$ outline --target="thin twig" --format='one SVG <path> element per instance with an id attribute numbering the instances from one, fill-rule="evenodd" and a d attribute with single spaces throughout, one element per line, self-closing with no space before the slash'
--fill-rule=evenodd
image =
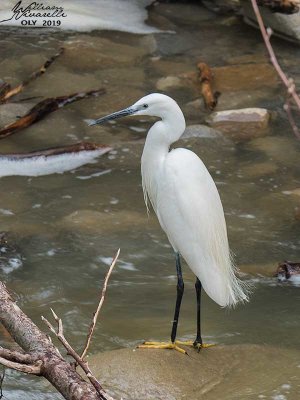
<path id="1" fill-rule="evenodd" d="M 41 371 L 42 361 L 38 361 L 33 365 L 22 364 L 20 363 L 11 361 L 6 359 L 7 358 L 0 357 L 0 364 L 4 365 L 6 367 L 22 372 L 29 374 L 37 375 L 41 375 Z"/>
<path id="2" fill-rule="evenodd" d="M 27 353 L 22 353 L 18 351 L 13 351 L 0 347 L 0 357 L 7 359 L 7 360 L 19 363 L 26 364 L 33 364 L 36 362 L 36 358 Z"/>
<path id="3" fill-rule="evenodd" d="M 286 75 L 281 68 L 278 62 L 277 58 L 271 45 L 270 38 L 272 34 L 272 30 L 270 28 L 266 29 L 264 25 L 263 20 L 261 15 L 257 4 L 257 0 L 251 0 L 252 6 L 258 22 L 259 27 L 261 31 L 263 39 L 270 56 L 270 59 L 272 63 L 280 78 L 286 87 L 289 94 L 297 106 L 300 112 L 300 96 L 296 93 L 296 89 L 294 84 Z M 293 120 L 291 113 L 289 105 L 288 107 L 284 107 L 288 114 L 289 121 Z M 292 124 L 293 131 L 299 139 L 299 135 L 296 132 L 293 125 Z"/>
<path id="4" fill-rule="evenodd" d="M 85 373 L 89 380 L 96 390 L 99 395 L 101 400 L 114 400 L 110 396 L 106 394 L 99 381 L 95 377 L 92 373 L 89 367 L 87 362 L 83 361 L 79 355 L 72 347 L 66 339 L 64 335 L 63 328 L 62 320 L 57 316 L 55 312 L 51 309 L 54 318 L 57 324 L 57 331 L 54 327 L 47 319 L 42 316 L 43 322 L 47 325 L 51 332 L 55 334 L 55 335 L 65 348 L 67 350 L 67 354 L 71 356 L 82 369 Z"/>
<path id="5" fill-rule="evenodd" d="M 1 97 L 0 98 L 1 102 L 6 102 L 7 100 L 23 91 L 24 87 L 28 85 L 31 82 L 46 72 L 47 68 L 64 52 L 64 48 L 61 48 L 58 53 L 53 56 L 49 59 L 40 67 L 38 71 L 33 72 L 27 79 L 17 86 L 13 88 L 8 91 Z"/>
<path id="6" fill-rule="evenodd" d="M 92 322 L 90 326 L 89 331 L 84 349 L 81 356 L 75 351 L 64 336 L 63 325 L 61 318 L 58 317 L 55 312 L 51 309 L 54 318 L 57 324 L 57 331 L 54 327 L 47 319 L 42 316 L 43 321 L 48 327 L 51 332 L 55 335 L 65 348 L 68 354 L 74 359 L 76 363 L 75 365 L 79 365 L 85 373 L 89 380 L 96 390 L 100 397 L 100 399 L 107 400 L 114 400 L 105 392 L 100 383 L 93 374 L 89 367 L 88 362 L 84 360 L 84 358 L 88 350 L 90 344 L 97 320 L 99 314 L 105 299 L 105 295 L 109 279 L 116 263 L 120 253 L 120 249 L 119 249 L 110 266 L 105 278 L 102 291 L 101 296 L 96 312 L 94 313 Z"/>
<path id="7" fill-rule="evenodd" d="M 99 303 L 95 313 L 93 314 L 93 318 L 90 326 L 85 345 L 83 352 L 82 350 L 81 359 L 85 357 L 89 348 L 90 344 L 94 331 L 97 320 L 103 304 L 104 302 L 107 286 L 110 277 L 114 267 L 118 259 L 120 253 L 120 249 L 119 249 L 111 264 L 106 276 L 104 282 L 103 286 Z"/>
<path id="8" fill-rule="evenodd" d="M 290 98 L 288 97 L 283 107 L 284 111 L 285 110 L 288 117 L 289 122 L 295 135 L 299 140 L 300 138 L 300 131 L 298 127 L 297 126 L 292 113 L 290 101 Z"/>

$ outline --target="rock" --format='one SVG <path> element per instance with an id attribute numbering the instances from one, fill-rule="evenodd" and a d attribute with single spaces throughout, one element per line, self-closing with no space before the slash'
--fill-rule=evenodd
<path id="1" fill-rule="evenodd" d="M 181 137 L 181 139 L 188 139 L 193 137 L 202 138 L 215 138 L 222 137 L 222 133 L 216 130 L 205 125 L 198 124 L 196 125 L 188 125 L 185 131 Z"/>
<path id="2" fill-rule="evenodd" d="M 219 14 L 222 14 L 232 12 L 236 12 L 240 9 L 241 5 L 240 4 L 240 0 L 202 0 L 203 5 L 209 9 L 210 10 L 215 12 Z"/>
<path id="3" fill-rule="evenodd" d="M 270 136 L 268 137 L 263 137 L 255 139 L 247 144 L 248 148 L 261 151 L 265 153 L 268 158 L 282 164 L 285 166 L 289 166 L 294 168 L 298 161 L 299 155 L 300 143 L 295 140 L 293 136 L 288 137 L 274 136 Z"/>
<path id="4" fill-rule="evenodd" d="M 252 90 L 230 91 L 224 91 L 218 99 L 217 111 L 221 111 L 230 109 L 249 108 L 261 108 L 276 109 L 278 106 L 278 99 L 280 98 L 279 89 L 278 87 L 274 88 L 270 88 L 263 90 Z"/>
<path id="5" fill-rule="evenodd" d="M 196 6 L 192 4 L 182 4 L 178 3 L 169 4 L 165 3 L 159 4 L 155 11 L 160 15 L 170 20 L 176 24 L 180 23 L 183 24 L 198 24 L 205 21 L 215 20 L 215 14 L 202 6 Z"/>
<path id="6" fill-rule="evenodd" d="M 290 191 L 285 191 L 284 194 L 292 195 L 297 196 L 299 197 L 300 195 L 300 188 L 296 188 L 298 189 L 288 190 Z"/>
<path id="7" fill-rule="evenodd" d="M 8 124 L 15 122 L 18 116 L 22 116 L 24 115 L 32 108 L 34 104 L 32 103 L 27 103 L 23 102 L 21 103 L 12 103 L 2 104 L 0 108 L 0 126 L 3 127 Z"/>
<path id="8" fill-rule="evenodd" d="M 271 262 L 260 264 L 242 264 L 238 266 L 240 271 L 245 274 L 263 276 L 270 277 L 274 277 L 275 274 L 278 261 L 276 261 L 269 263 Z"/>
<path id="9" fill-rule="evenodd" d="M 267 175 L 271 174 L 275 174 L 278 170 L 279 167 L 274 163 L 272 162 L 259 162 L 261 163 L 256 163 L 245 166 L 240 170 L 241 174 L 246 177 L 253 178 L 258 178 Z"/>
<path id="10" fill-rule="evenodd" d="M 126 210 L 108 213 L 89 210 L 78 210 L 63 218 L 60 225 L 65 229 L 78 230 L 91 233 L 110 232 L 117 230 L 118 231 L 127 231 L 150 223 L 146 213 L 143 214 L 138 212 Z"/>
<path id="11" fill-rule="evenodd" d="M 93 37 L 89 36 L 89 40 L 87 41 L 86 36 L 78 36 L 75 41 L 66 42 L 64 56 L 58 61 L 61 63 L 77 71 L 85 70 L 86 71 L 92 71 L 102 69 L 118 67 L 130 65 L 135 61 L 140 60 L 148 51 L 146 46 L 130 46 L 126 44 L 119 43 L 100 37 Z"/>
<path id="12" fill-rule="evenodd" d="M 244 64 L 218 67 L 212 68 L 214 75 L 214 88 L 221 93 L 225 91 L 239 91 L 246 90 L 250 91 L 264 88 L 277 87 L 279 82 L 277 74 L 272 65 L 265 63 L 251 63 L 247 64 L 243 63 Z"/>
<path id="13" fill-rule="evenodd" d="M 116 398 L 127 400 L 182 400 L 186 399 L 195 400 L 207 400 L 258 399 L 263 394 L 264 398 L 273 398 L 274 393 L 283 394 L 289 391 L 289 399 L 296 399 L 300 379 L 297 367 L 299 363 L 299 351 L 253 345 L 239 345 L 225 346 L 221 345 L 196 353 L 193 349 L 189 349 L 190 358 L 175 351 L 161 350 L 125 349 L 105 352 L 89 358 L 89 365 L 105 389 Z"/>
<path id="14" fill-rule="evenodd" d="M 241 140 L 239 141 L 248 140 L 257 137 L 268 135 L 268 124 L 270 116 L 268 110 L 261 108 L 244 108 L 246 109 L 220 111 L 212 113 L 207 119 L 207 121 L 210 125 L 236 140 Z"/>
<path id="15" fill-rule="evenodd" d="M 287 40 L 300 44 L 300 12 L 295 14 L 287 15 L 279 13 L 275 13 L 268 9 L 260 7 L 260 11 L 264 22 L 264 25 L 269 27 L 273 30 L 274 34 Z M 257 27 L 257 21 L 253 11 L 251 3 L 248 1 L 242 0 L 242 6 L 244 18 L 245 22 L 253 26 Z"/>
<path id="16" fill-rule="evenodd" d="M 156 88 L 161 91 L 164 91 L 169 89 L 169 88 L 182 86 L 183 84 L 180 78 L 179 78 L 175 76 L 168 76 L 159 79 L 156 84 Z"/>
<path id="17" fill-rule="evenodd" d="M 188 71 L 193 70 L 195 64 L 191 63 L 177 62 L 169 61 L 164 59 L 160 59 L 152 58 L 152 62 L 151 67 L 152 68 L 159 74 L 164 76 L 185 74 Z"/>

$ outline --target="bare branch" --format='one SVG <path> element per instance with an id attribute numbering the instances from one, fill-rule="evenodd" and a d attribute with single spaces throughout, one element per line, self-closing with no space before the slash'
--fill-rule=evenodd
<path id="1" fill-rule="evenodd" d="M 31 355 L 26 353 L 22 353 L 18 351 L 13 351 L 0 347 L 0 357 L 7 359 L 7 360 L 19 363 L 26 364 L 32 364 L 36 362 L 36 358 Z"/>
<path id="2" fill-rule="evenodd" d="M 27 79 L 17 86 L 11 89 L 10 89 L 3 94 L 3 96 L 0 96 L 0 102 L 4 103 L 5 102 L 12 97 L 18 94 L 23 91 L 24 87 L 28 85 L 29 83 L 45 73 L 48 67 L 64 52 L 64 48 L 61 48 L 58 53 L 53 56 L 49 59 L 41 66 L 39 70 L 31 74 Z"/>
<path id="3" fill-rule="evenodd" d="M 37 361 L 35 365 L 31 365 L 23 364 L 11 361 L 6 359 L 2 357 L 0 357 L 0 363 L 6 367 L 25 373 L 30 374 L 37 375 L 41 375 L 41 371 L 42 361 Z"/>
<path id="4" fill-rule="evenodd" d="M 58 97 L 45 99 L 38 103 L 32 108 L 23 116 L 14 122 L 7 125 L 0 129 L 0 139 L 2 139 L 13 134 L 14 133 L 26 128 L 31 125 L 39 121 L 49 114 L 55 111 L 60 109 L 65 106 L 77 101 L 88 98 L 92 97 L 96 97 L 105 94 L 105 88 L 101 88 L 96 90 L 92 90 L 85 92 L 74 93 L 66 96 L 60 96 Z"/>
<path id="5" fill-rule="evenodd" d="M 295 122 L 292 112 L 290 103 L 290 99 L 288 97 L 287 99 L 283 107 L 283 108 L 286 112 L 289 120 L 289 122 L 295 135 L 299 140 L 300 138 L 300 131 Z"/>
<path id="6" fill-rule="evenodd" d="M 17 343 L 36 360 L 34 364 L 36 368 L 38 360 L 42 360 L 41 371 L 41 375 L 47 379 L 66 399 L 73 400 L 111 400 L 111 397 L 105 394 L 101 395 L 96 391 L 95 387 L 81 377 L 70 364 L 70 363 L 59 356 L 56 349 L 49 340 L 47 335 L 41 332 L 35 324 L 31 320 L 18 306 L 7 290 L 5 284 L 0 281 L 0 320 Z M 8 363 L 5 357 L 1 357 L 0 362 L 9 367 L 16 367 L 20 370 L 19 365 L 15 365 Z M 30 373 L 27 368 L 24 372 Z M 39 372 L 37 369 L 33 372 Z"/>
<path id="7" fill-rule="evenodd" d="M 89 367 L 87 362 L 83 361 L 79 354 L 74 350 L 65 337 L 63 333 L 63 327 L 62 320 L 57 316 L 55 312 L 51 309 L 54 318 L 57 324 L 57 332 L 51 323 L 47 319 L 42 316 L 42 319 L 48 327 L 55 335 L 65 348 L 67 350 L 67 354 L 71 356 L 82 369 L 85 373 L 89 380 L 96 390 L 99 395 L 101 400 L 114 400 L 105 392 L 100 383 L 95 377 Z"/>
<path id="8" fill-rule="evenodd" d="M 85 345 L 84 349 L 81 355 L 81 359 L 83 360 L 86 355 L 89 348 L 90 344 L 94 331 L 99 314 L 103 305 L 108 282 L 114 267 L 118 259 L 120 253 L 120 249 L 119 249 L 111 264 L 106 276 L 104 282 L 100 299 L 98 306 L 95 313 L 93 314 L 93 318 L 90 326 Z"/>
<path id="9" fill-rule="evenodd" d="M 251 0 L 252 6 L 258 22 L 259 27 L 261 31 L 265 44 L 270 56 L 270 59 L 272 63 L 280 78 L 286 87 L 289 94 L 291 98 L 295 103 L 300 111 L 300 96 L 296 93 L 296 89 L 294 84 L 285 74 L 281 68 L 279 64 L 276 56 L 270 42 L 270 37 L 273 32 L 269 29 L 266 30 L 257 4 L 257 0 Z M 299 139 L 299 135 L 296 132 L 298 131 L 298 127 L 295 131 L 295 124 L 291 123 L 291 121 L 294 121 L 290 111 L 289 105 L 284 107 L 287 112 L 289 120 L 292 126 L 294 132 Z"/>

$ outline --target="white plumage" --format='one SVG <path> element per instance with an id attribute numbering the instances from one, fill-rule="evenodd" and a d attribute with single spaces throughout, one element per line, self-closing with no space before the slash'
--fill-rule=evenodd
<path id="1" fill-rule="evenodd" d="M 201 282 L 206 293 L 217 303 L 221 306 L 231 306 L 242 300 L 247 300 L 247 296 L 244 292 L 240 281 L 236 278 L 228 244 L 226 224 L 222 204 L 215 184 L 204 164 L 196 154 L 189 150 L 181 148 L 169 151 L 170 145 L 179 139 L 185 128 L 185 122 L 183 114 L 175 101 L 169 97 L 161 94 L 151 94 L 138 101 L 133 107 L 144 103 L 150 106 L 141 113 L 159 116 L 162 120 L 154 124 L 148 133 L 142 157 L 141 165 L 143 186 L 145 198 L 148 196 L 161 225 L 175 251 L 181 254 L 191 269 Z"/>
<path id="2" fill-rule="evenodd" d="M 93 121 L 90 125 L 95 125 L 113 119 L 128 115 L 146 115 L 155 116 L 161 118 L 150 129 L 147 136 L 141 160 L 142 183 L 147 210 L 149 199 L 162 227 L 166 234 L 176 254 L 177 288 L 177 296 L 170 343 L 147 342 L 138 347 L 175 349 L 185 353 L 178 345 L 176 335 L 181 302 L 184 290 L 184 284 L 182 274 L 179 254 L 183 257 L 197 278 L 195 286 L 197 298 L 197 333 L 196 340 L 190 344 L 199 350 L 207 345 L 203 344 L 201 336 L 200 312 L 201 304 L 200 299 L 202 286 L 211 298 L 222 307 L 233 306 L 238 302 L 249 300 L 241 282 L 235 275 L 235 268 L 230 255 L 225 218 L 221 201 L 215 184 L 204 164 L 196 154 L 189 150 L 180 148 L 170 151 L 170 146 L 180 138 L 185 129 L 185 120 L 181 110 L 175 101 L 166 95 L 154 93 L 144 97 L 130 107 Z"/>

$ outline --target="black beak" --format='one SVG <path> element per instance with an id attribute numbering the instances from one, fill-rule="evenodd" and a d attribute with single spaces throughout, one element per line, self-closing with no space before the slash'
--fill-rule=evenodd
<path id="1" fill-rule="evenodd" d="M 117 119 L 126 116 L 134 114 L 137 110 L 132 107 L 128 107 L 128 108 L 115 112 L 111 114 L 95 120 L 89 120 L 89 121 L 88 125 L 91 126 L 99 124 L 101 124 L 107 121 Z"/>

